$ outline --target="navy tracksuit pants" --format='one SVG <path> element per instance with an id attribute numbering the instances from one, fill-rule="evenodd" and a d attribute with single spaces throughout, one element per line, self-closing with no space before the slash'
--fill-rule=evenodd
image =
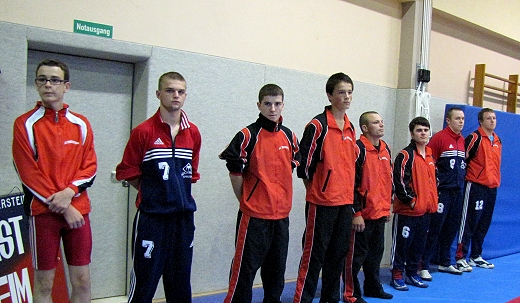
<path id="1" fill-rule="evenodd" d="M 482 255 L 482 248 L 485 237 L 490 227 L 495 205 L 497 193 L 497 188 L 490 188 L 479 184 L 466 181 L 465 188 L 463 208 L 458 240 L 458 245 L 456 255 L 456 259 L 466 259 L 471 244 L 470 258 L 476 258 Z"/>
<path id="2" fill-rule="evenodd" d="M 421 269 L 428 269 L 433 257 L 436 265 L 449 266 L 451 263 L 451 247 L 459 228 L 462 209 L 463 196 L 461 187 L 456 189 L 439 189 L 438 194 L 438 211 L 431 214 L 428 235 L 422 259 Z"/>
<path id="3" fill-rule="evenodd" d="M 391 266 L 394 280 L 396 279 L 404 273 L 408 276 L 413 276 L 417 274 L 419 264 L 422 254 L 423 254 L 430 221 L 430 213 L 419 216 L 410 216 L 399 214 L 394 214 L 393 229 L 392 265 Z"/>
<path id="4" fill-rule="evenodd" d="M 193 250 L 193 243 L 195 226 L 193 212 L 184 212 L 172 214 L 149 214 L 138 210 L 134 220 L 132 249 L 133 255 L 133 265 L 130 284 L 129 303 L 151 303 L 162 275 L 166 302 L 185 303 L 191 303 L 191 285 L 190 280 Z"/>

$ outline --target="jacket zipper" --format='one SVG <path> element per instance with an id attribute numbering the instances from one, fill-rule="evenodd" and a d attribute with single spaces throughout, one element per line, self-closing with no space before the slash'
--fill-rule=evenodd
<path id="1" fill-rule="evenodd" d="M 331 171 L 330 169 L 327 174 L 327 176 L 325 182 L 323 186 L 322 191 L 323 192 L 325 191 L 330 177 Z"/>
<path id="2" fill-rule="evenodd" d="M 175 155 L 175 139 L 177 139 L 173 137 L 171 133 L 171 128 L 170 130 L 170 136 L 172 143 L 172 148 L 171 146 L 172 152 L 172 165 L 173 167 L 169 170 L 172 171 L 173 169 L 173 175 L 177 175 L 177 171 Z M 184 199 L 180 199 L 182 204 L 182 210 L 186 209 L 185 208 L 185 204 L 183 200 Z M 180 183 L 179 179 L 178 181 L 178 176 L 177 176 L 173 179 L 175 179 L 175 182 Z M 185 186 L 183 184 L 179 184 L 179 187 Z"/>

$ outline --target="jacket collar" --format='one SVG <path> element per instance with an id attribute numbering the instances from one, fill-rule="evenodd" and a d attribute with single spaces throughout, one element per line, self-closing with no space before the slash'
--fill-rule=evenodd
<path id="1" fill-rule="evenodd" d="M 413 148 L 413 150 L 419 154 L 420 154 L 417 148 L 415 141 L 411 140 L 410 144 L 408 146 Z M 429 146 L 425 146 L 425 156 L 432 156 L 432 151 L 430 147 Z"/>
<path id="2" fill-rule="evenodd" d="M 186 113 L 181 109 L 180 126 L 180 130 L 184 130 L 185 129 L 190 128 L 190 122 L 188 118 Z M 161 117 L 160 113 L 160 109 L 158 109 L 154 115 L 157 120 L 161 123 L 164 123 Z"/>
<path id="3" fill-rule="evenodd" d="M 282 124 L 282 117 L 281 115 L 278 122 L 274 122 L 268 119 L 264 116 L 261 114 L 259 114 L 259 116 L 256 122 L 263 128 L 267 130 L 268 131 L 273 132 L 278 131 L 280 127 Z"/>
<path id="4" fill-rule="evenodd" d="M 449 135 L 450 133 L 450 136 L 456 139 L 462 136 L 462 134 L 461 133 L 457 134 L 454 132 L 453 131 L 449 126 L 446 127 L 446 131 Z"/>
<path id="5" fill-rule="evenodd" d="M 368 150 L 377 150 L 374 146 L 365 135 L 361 134 L 360 136 L 360 140 L 362 141 L 365 146 L 365 149 Z M 379 139 L 379 151 L 383 150 L 386 146 L 385 142 L 383 140 Z"/>
<path id="6" fill-rule="evenodd" d="M 330 127 L 330 122 L 328 121 L 329 119 L 334 120 L 334 117 L 332 113 L 332 106 L 330 105 L 326 106 L 325 107 L 324 112 L 327 122 L 327 123 Z M 349 128 L 353 130 L 352 127 L 352 126 L 347 114 L 345 112 L 344 114 L 344 118 L 345 122 L 344 129 L 340 131 L 342 131 L 347 128 Z M 339 127 L 335 122 L 331 125 L 336 125 L 338 128 L 339 130 Z"/>
<path id="7" fill-rule="evenodd" d="M 483 137 L 488 137 L 488 136 L 484 130 L 480 125 L 477 130 Z M 497 138 L 497 136 L 495 132 L 493 130 L 492 136 L 495 138 Z"/>

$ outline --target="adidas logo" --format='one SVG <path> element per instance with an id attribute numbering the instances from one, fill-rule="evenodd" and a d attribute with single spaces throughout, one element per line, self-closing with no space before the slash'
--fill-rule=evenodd
<path id="1" fill-rule="evenodd" d="M 164 145 L 163 141 L 159 138 L 154 142 L 154 145 Z"/>
<path id="2" fill-rule="evenodd" d="M 450 143 L 449 148 L 453 148 L 455 147 L 451 144 Z"/>

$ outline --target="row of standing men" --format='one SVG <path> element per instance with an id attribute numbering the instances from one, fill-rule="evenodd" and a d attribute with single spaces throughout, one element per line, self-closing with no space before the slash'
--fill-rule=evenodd
<path id="1" fill-rule="evenodd" d="M 390 209 L 393 198 L 392 286 L 399 290 L 408 290 L 406 284 L 427 288 L 423 280 L 430 280 L 429 263 L 438 250 L 439 271 L 458 274 L 472 270 L 470 265 L 490 268 L 494 266 L 481 258 L 482 243 L 490 223 L 500 179 L 501 141 L 494 132 L 496 118 L 493 110 L 485 109 L 479 113 L 480 128 L 465 139 L 460 135 L 464 122 L 464 112 L 454 108 L 446 114 L 447 127 L 429 140 L 430 126 L 427 119 L 418 116 L 409 123 L 411 143 L 400 152 L 392 165 L 390 149 L 381 138 L 384 134 L 383 120 L 376 111 L 365 112 L 358 120 L 362 135 L 356 140 L 355 128 L 346 113 L 351 104 L 354 85 L 350 77 L 342 73 L 331 75 L 326 84 L 326 94 L 331 104 L 308 123 L 300 142 L 292 131 L 282 124 L 283 90 L 275 84 L 268 84 L 260 89 L 257 106 L 260 112 L 256 121 L 238 132 L 219 157 L 226 161 L 233 190 L 239 202 L 235 247 L 226 302 L 251 302 L 254 277 L 259 268 L 264 290 L 264 302 L 279 302 L 284 287 L 289 235 L 289 214 L 292 203 L 292 173 L 295 168 L 306 189 L 306 225 L 302 240 L 303 251 L 298 272 L 294 302 L 312 302 L 322 272 L 321 302 L 338 302 L 340 298 L 340 276 L 344 281 L 343 299 L 347 302 L 364 302 L 357 274 L 363 266 L 365 277 L 363 291 L 364 297 L 393 298 L 380 285 L 379 270 L 384 248 L 384 226 L 390 219 Z M 35 276 L 33 293 L 35 302 L 50 302 L 60 238 L 62 238 L 72 287 L 71 302 L 90 302 L 90 280 L 89 269 L 92 240 L 89 218 L 90 204 L 86 189 L 93 184 L 97 167 L 91 126 L 84 116 L 70 111 L 63 97 L 70 87 L 68 66 L 57 60 L 44 60 L 37 66 L 35 84 L 41 98 L 34 109 L 17 118 L 14 124 L 13 159 L 24 188 L 26 208 L 30 221 Z M 167 302 L 191 302 L 190 280 L 193 251 L 195 201 L 191 194 L 191 185 L 201 178 L 198 169 L 201 141 L 200 132 L 182 109 L 187 95 L 185 78 L 174 71 L 160 76 L 156 95 L 160 102 L 157 113 L 132 130 L 120 164 L 116 167 L 116 177 L 129 183 L 138 190 L 132 245 L 133 264 L 128 302 L 151 302 L 162 275 Z M 460 227 L 455 267 L 450 262 L 449 247 Z M 471 244 L 469 266 L 466 259 Z"/>

